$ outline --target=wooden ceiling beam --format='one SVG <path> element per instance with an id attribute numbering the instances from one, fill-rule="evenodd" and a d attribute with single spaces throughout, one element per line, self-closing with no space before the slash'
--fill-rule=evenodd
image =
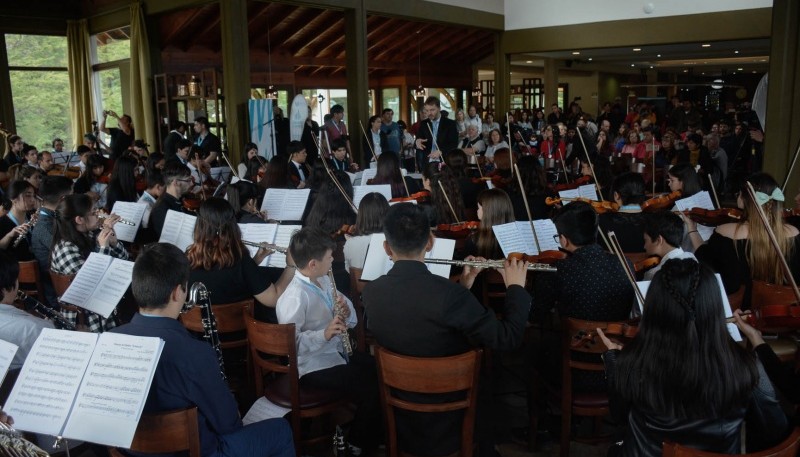
<path id="1" fill-rule="evenodd" d="M 196 19 L 198 23 L 204 25 L 204 30 L 194 29 L 191 27 L 186 27 L 189 31 L 188 35 L 178 43 L 176 43 L 176 46 L 186 52 L 197 40 L 197 35 L 207 35 L 211 29 L 211 25 L 206 25 L 214 16 L 218 22 L 220 16 L 218 6 L 219 5 L 213 4 L 202 8 L 201 14 Z M 217 38 L 221 41 L 221 37 Z"/>
<path id="2" fill-rule="evenodd" d="M 300 8 L 289 5 L 274 3 L 270 3 L 253 18 L 248 21 L 248 34 L 251 49 L 268 49 L 267 31 L 269 31 L 269 36 L 273 50 L 275 49 L 275 36 L 280 33 L 281 25 L 285 22 L 274 21 L 273 17 L 286 17 L 296 12 Z"/>
<path id="3" fill-rule="evenodd" d="M 457 47 L 462 40 L 453 40 L 458 36 L 463 34 L 463 30 L 457 29 L 449 30 L 445 29 L 445 30 L 428 40 L 422 40 L 419 51 L 424 58 L 428 58 L 430 50 L 443 45 L 447 45 L 451 47 Z M 398 54 L 396 58 L 402 60 L 409 60 L 411 53 L 409 48 L 405 54 Z"/>
<path id="4" fill-rule="evenodd" d="M 277 46 L 289 50 L 294 49 L 296 43 L 310 30 L 312 30 L 329 20 L 335 14 L 329 10 L 317 11 L 319 10 L 309 10 L 309 14 L 303 16 L 303 22 L 299 22 L 300 17 L 297 22 L 293 21 L 293 28 L 288 30 L 290 35 Z M 293 56 L 295 52 L 289 51 Z"/>
<path id="5" fill-rule="evenodd" d="M 423 49 L 423 53 L 432 58 L 437 59 L 444 55 L 461 55 L 470 49 L 474 49 L 478 44 L 482 44 L 482 39 L 484 35 L 480 29 L 471 29 L 459 39 L 454 41 L 442 40 L 429 48 L 427 52 Z"/>
<path id="6" fill-rule="evenodd" d="M 318 43 L 322 43 L 320 47 L 325 47 L 329 41 L 344 37 L 345 30 L 344 17 L 341 16 L 329 26 L 320 32 L 318 30 L 311 40 L 307 42 L 302 46 L 292 48 L 292 54 L 296 56 L 311 55 L 315 55 L 317 51 L 313 44 Z"/>
<path id="7" fill-rule="evenodd" d="M 175 38 L 181 35 L 185 28 L 199 17 L 207 7 L 201 7 L 194 9 L 181 11 L 171 14 L 168 18 L 164 18 L 165 23 L 162 30 L 167 32 L 164 37 L 160 40 L 163 47 L 170 46 Z"/>
<path id="8" fill-rule="evenodd" d="M 369 60 L 373 60 L 377 61 L 381 60 L 386 56 L 391 56 L 394 51 L 401 48 L 409 43 L 412 43 L 416 45 L 418 37 L 416 31 L 419 30 L 423 31 L 427 28 L 427 24 L 411 23 L 406 23 L 395 31 L 392 35 L 395 36 L 399 36 L 404 37 L 394 41 L 394 43 L 377 53 L 374 57 L 370 57 Z M 406 33 L 409 31 L 413 31 L 415 33 Z"/>
<path id="9" fill-rule="evenodd" d="M 345 38 L 344 34 L 342 33 L 335 40 L 331 42 L 316 53 L 316 57 L 325 57 L 331 52 L 335 52 L 336 48 L 340 48 L 344 51 L 345 46 L 344 42 Z M 337 55 L 342 52 L 341 50 Z"/>

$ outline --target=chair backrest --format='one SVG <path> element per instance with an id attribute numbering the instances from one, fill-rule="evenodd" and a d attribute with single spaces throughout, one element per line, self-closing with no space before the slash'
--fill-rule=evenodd
<path id="1" fill-rule="evenodd" d="M 504 280 L 498 271 L 494 269 L 485 270 L 480 276 L 482 283 L 482 304 L 487 307 L 493 309 L 497 312 L 501 312 L 503 310 L 506 296 L 506 289 Z"/>
<path id="2" fill-rule="evenodd" d="M 76 275 L 65 275 L 57 273 L 50 271 L 49 273 L 57 296 L 59 297 L 63 295 L 66 291 L 69 286 L 74 279 Z"/>
<path id="3" fill-rule="evenodd" d="M 18 281 L 21 285 L 35 285 L 35 289 L 25 288 L 20 287 L 20 289 L 28 295 L 36 297 L 42 302 L 44 299 L 44 294 L 39 272 L 39 268 L 38 261 L 34 260 L 30 260 L 28 261 L 19 261 L 19 272 Z"/>
<path id="4" fill-rule="evenodd" d="M 472 442 L 476 407 L 478 383 L 482 351 L 476 350 L 450 357 L 421 358 L 400 355 L 376 346 L 376 355 L 382 403 L 389 441 L 389 457 L 397 457 L 398 451 L 395 424 L 395 408 L 412 411 L 434 413 L 459 410 L 465 410 L 462 428 L 462 442 L 460 455 L 468 457 L 472 455 Z M 393 389 L 416 393 L 438 394 L 464 391 L 465 399 L 444 403 L 419 403 L 398 399 L 394 394 Z"/>
<path id="5" fill-rule="evenodd" d="M 299 403 L 299 392 L 297 384 L 299 377 L 297 366 L 297 349 L 295 337 L 295 324 L 271 324 L 258 321 L 246 313 L 244 318 L 251 355 L 251 362 L 254 370 L 256 391 L 259 395 L 263 393 L 263 376 L 269 372 L 286 373 L 290 378 L 292 386 L 292 402 L 295 404 Z"/>
<path id="6" fill-rule="evenodd" d="M 596 328 L 606 329 L 611 324 L 618 324 L 622 326 L 628 326 L 628 322 L 612 322 L 590 321 L 568 318 L 562 336 L 562 384 L 564 389 L 571 389 L 571 375 L 573 369 L 588 371 L 604 371 L 604 364 L 599 360 L 595 362 L 573 359 L 573 354 L 577 353 L 592 354 L 601 354 L 606 352 L 607 348 L 596 333 Z"/>
<path id="7" fill-rule="evenodd" d="M 365 351 L 366 349 L 365 309 L 362 299 L 362 293 L 366 283 L 360 280 L 364 269 L 350 267 L 349 271 L 350 283 L 350 298 L 357 313 L 358 321 L 355 329 L 358 346 L 358 350 Z"/>
<path id="8" fill-rule="evenodd" d="M 212 305 L 212 311 L 215 318 L 217 330 L 220 335 L 236 333 L 243 333 L 246 329 L 244 319 L 246 308 L 251 308 L 254 304 L 254 300 L 251 298 L 243 301 L 226 304 L 216 304 Z M 203 333 L 202 314 L 202 308 L 196 307 L 182 314 L 179 319 L 186 328 L 192 332 Z M 222 338 L 222 347 L 226 348 L 240 346 L 245 346 L 247 339 L 244 337 L 237 340 Z"/>
<path id="9" fill-rule="evenodd" d="M 796 427 L 790 435 L 781 443 L 769 449 L 753 453 L 742 454 L 741 457 L 796 457 L 800 448 L 800 427 Z M 662 457 L 722 457 L 730 455 L 702 451 L 682 446 L 678 444 L 669 442 L 664 442 L 662 450 Z"/>
<path id="10" fill-rule="evenodd" d="M 197 410 L 196 406 L 190 408 L 154 414 L 143 414 L 136 430 L 130 449 L 132 451 L 146 453 L 171 453 L 187 451 L 190 457 L 201 457 Z M 112 450 L 111 455 L 121 455 Z"/>

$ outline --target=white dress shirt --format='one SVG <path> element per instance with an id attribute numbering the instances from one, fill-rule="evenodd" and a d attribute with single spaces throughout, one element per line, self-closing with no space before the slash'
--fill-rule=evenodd
<path id="1" fill-rule="evenodd" d="M 670 251 L 665 255 L 662 258 L 658 265 L 657 265 L 644 273 L 644 280 L 652 280 L 655 275 L 663 266 L 665 262 L 671 259 L 692 259 L 696 261 L 696 257 L 692 253 L 684 251 L 682 248 L 678 247 Z"/>
<path id="2" fill-rule="evenodd" d="M 18 349 L 10 366 L 10 369 L 17 369 L 22 367 L 32 347 L 43 328 L 54 328 L 53 324 L 49 321 L 35 317 L 11 305 L 5 304 L 0 304 L 0 339 L 18 346 Z"/>

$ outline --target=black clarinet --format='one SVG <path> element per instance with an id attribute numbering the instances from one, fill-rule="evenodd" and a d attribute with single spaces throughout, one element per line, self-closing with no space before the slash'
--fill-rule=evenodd
<path id="1" fill-rule="evenodd" d="M 76 326 L 70 322 L 60 313 L 51 307 L 29 296 L 18 289 L 17 295 L 17 299 L 26 305 L 26 309 L 31 309 L 44 318 L 52 321 L 57 328 L 61 329 L 76 331 Z"/>
<path id="2" fill-rule="evenodd" d="M 192 284 L 189 293 L 189 302 L 201 307 L 202 315 L 201 321 L 204 329 L 204 337 L 212 346 L 217 356 L 220 372 L 223 380 L 227 380 L 225 372 L 223 355 L 216 325 L 216 321 L 212 309 L 208 291 L 205 285 L 199 281 Z"/>

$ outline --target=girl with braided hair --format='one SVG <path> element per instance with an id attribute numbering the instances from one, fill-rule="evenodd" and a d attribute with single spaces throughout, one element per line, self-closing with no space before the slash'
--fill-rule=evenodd
<path id="1" fill-rule="evenodd" d="M 747 421 L 748 452 L 774 445 L 784 437 L 789 425 L 777 401 L 773 387 L 756 358 L 733 341 L 726 328 L 721 294 L 716 278 L 709 268 L 691 259 L 673 259 L 666 262 L 654 278 L 647 293 L 637 336 L 623 348 L 598 332 L 609 350 L 604 356 L 612 416 L 628 424 L 619 454 L 626 456 L 661 456 L 663 441 L 669 441 L 710 452 L 736 454 L 741 450 L 741 427 Z"/>

